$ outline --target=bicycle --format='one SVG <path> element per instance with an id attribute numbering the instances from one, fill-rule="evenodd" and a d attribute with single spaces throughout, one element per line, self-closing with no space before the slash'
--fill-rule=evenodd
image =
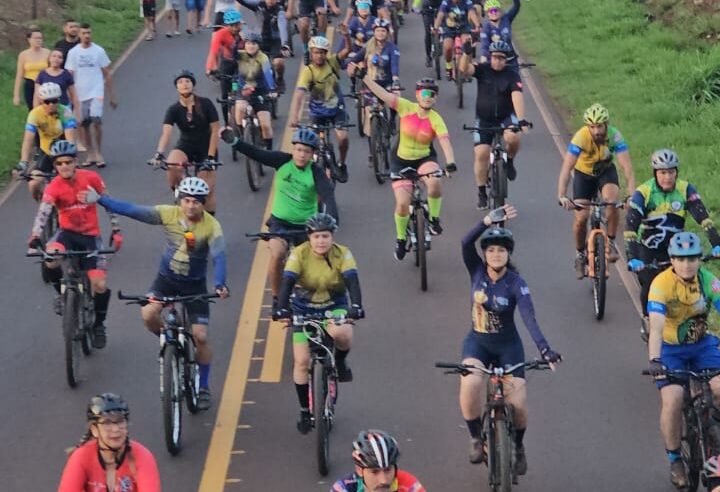
<path id="1" fill-rule="evenodd" d="M 296 125 L 295 128 L 307 128 L 312 130 L 319 136 L 319 144 L 314 153 L 313 159 L 326 173 L 331 180 L 335 183 L 338 181 L 339 169 L 329 131 L 333 129 L 338 130 L 343 130 L 356 126 L 351 124 L 343 124 L 321 125 L 313 123 L 308 125 Z"/>
<path id="2" fill-rule="evenodd" d="M 353 85 L 351 92 L 347 97 L 357 100 L 355 102 L 358 133 L 361 138 L 366 136 L 364 131 L 365 123 L 365 99 L 362 95 L 364 91 L 364 85 L 361 78 L 354 75 L 352 79 Z"/>
<path id="3" fill-rule="evenodd" d="M 706 460 L 720 452 L 720 423 L 712 416 L 717 410 L 713 402 L 713 396 L 709 381 L 720 374 L 720 369 L 707 369 L 699 371 L 679 370 L 666 370 L 661 373 L 669 377 L 676 376 L 684 379 L 689 377 L 690 381 L 683 384 L 683 407 L 682 411 L 683 425 L 681 440 L 681 458 L 686 467 L 689 485 L 685 490 L 689 492 L 694 492 L 698 489 L 700 482 L 705 483 L 706 477 L 703 471 L 703 466 Z M 650 375 L 650 370 L 643 370 L 642 375 Z"/>
<path id="4" fill-rule="evenodd" d="M 586 240 L 587 262 L 585 275 L 591 279 L 593 291 L 593 307 L 596 320 L 602 320 L 604 315 L 606 296 L 607 280 L 609 276 L 610 250 L 610 241 L 606 230 L 607 221 L 602 210 L 607 207 L 624 208 L 624 202 L 606 202 L 597 199 L 585 204 L 570 200 L 575 210 L 590 209 L 590 231 Z"/>
<path id="5" fill-rule="evenodd" d="M 40 237 L 43 244 L 47 244 L 55 234 L 58 228 L 58 216 L 56 207 L 52 207 L 50 215 Z M 24 173 L 17 174 L 15 178 L 16 180 L 31 181 L 41 178 L 45 180 L 46 185 L 57 175 L 53 172 L 51 173 L 40 171 L 39 169 L 35 169 Z"/>
<path id="6" fill-rule="evenodd" d="M 63 274 L 61 282 L 61 293 L 63 301 L 62 326 L 63 331 L 66 379 L 69 386 L 75 388 L 83 378 L 80 369 L 81 352 L 86 356 L 90 355 L 92 351 L 94 333 L 93 328 L 95 320 L 94 302 L 90 283 L 86 271 L 80 267 L 80 260 L 115 253 L 114 249 L 79 251 L 49 252 L 40 249 L 39 251 L 26 253 L 26 257 L 40 257 L 44 261 L 55 261 L 60 260 Z"/>
<path id="7" fill-rule="evenodd" d="M 483 428 L 481 439 L 483 448 L 487 450 L 486 457 L 486 463 L 488 467 L 488 483 L 493 492 L 510 492 L 512 485 L 518 484 L 518 477 L 515 467 L 515 448 L 514 409 L 513 405 L 505 401 L 505 377 L 522 368 L 529 370 L 546 370 L 551 368 L 549 362 L 535 360 L 504 367 L 486 367 L 467 364 L 443 362 L 436 362 L 434 367 L 448 369 L 444 374 L 458 374 L 466 376 L 474 371 L 479 371 L 490 376 L 487 387 L 487 402 L 482 416 Z"/>
<path id="8" fill-rule="evenodd" d="M 174 456 L 178 454 L 182 447 L 182 405 L 183 399 L 190 414 L 198 413 L 200 375 L 196 357 L 196 350 L 186 305 L 189 302 L 203 300 L 211 301 L 220 296 L 214 293 L 183 296 L 156 297 L 149 295 L 125 295 L 119 290 L 117 299 L 129 301 L 125 304 L 137 304 L 144 306 L 154 301 L 163 304 L 163 327 L 160 334 L 160 351 L 158 357 L 160 368 L 160 391 L 163 410 L 163 419 L 166 449 Z M 179 313 L 175 306 L 176 303 L 182 303 L 183 307 Z"/>

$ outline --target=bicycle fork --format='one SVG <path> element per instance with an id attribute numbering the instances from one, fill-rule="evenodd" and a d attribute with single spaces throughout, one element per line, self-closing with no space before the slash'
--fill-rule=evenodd
<path id="1" fill-rule="evenodd" d="M 610 258 L 610 247 L 609 240 L 603 229 L 594 229 L 589 232 L 587 245 L 588 255 L 587 253 L 588 261 L 588 278 L 596 278 L 597 274 L 595 270 L 595 262 L 592 260 L 596 254 L 595 247 L 595 238 L 599 235 L 605 236 L 604 245 L 604 252 L 606 268 L 605 269 L 605 277 L 609 279 L 609 268 L 606 266 L 610 264 L 609 256 Z"/>
<path id="2" fill-rule="evenodd" d="M 417 230 L 417 221 L 415 213 L 415 209 L 416 205 L 411 204 L 409 209 L 412 220 L 408 227 L 408 234 L 413 249 L 417 247 L 418 238 L 415 231 Z M 424 235 L 425 247 L 426 251 L 431 249 L 431 235 L 428 228 L 429 212 L 426 204 L 422 202 L 420 213 L 423 213 L 425 217 L 425 229 L 422 234 Z"/>

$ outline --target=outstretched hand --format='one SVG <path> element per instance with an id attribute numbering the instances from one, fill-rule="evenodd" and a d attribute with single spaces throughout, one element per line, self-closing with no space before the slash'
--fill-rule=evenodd
<path id="1" fill-rule="evenodd" d="M 491 211 L 484 217 L 483 222 L 488 226 L 497 223 L 503 222 L 517 217 L 517 211 L 515 207 L 511 204 L 507 204 L 503 206 L 495 209 Z"/>
<path id="2" fill-rule="evenodd" d="M 88 186 L 87 190 L 79 191 L 77 194 L 77 198 L 81 203 L 86 204 L 91 204 L 96 203 L 100 199 L 100 195 L 92 186 Z"/>

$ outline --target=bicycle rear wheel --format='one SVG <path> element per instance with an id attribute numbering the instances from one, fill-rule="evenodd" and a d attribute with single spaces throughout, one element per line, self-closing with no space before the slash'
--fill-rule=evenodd
<path id="1" fill-rule="evenodd" d="M 173 344 L 166 344 L 163 348 L 161 359 L 161 396 L 163 411 L 163 418 L 166 448 L 171 455 L 176 455 L 180 452 L 181 448 L 182 414 L 182 390 L 180 374 L 180 357 L 178 353 L 177 346 Z"/>
<path id="2" fill-rule="evenodd" d="M 460 73 L 459 68 L 457 54 L 454 58 L 453 66 L 455 83 L 458 97 L 458 108 L 462 109 L 464 105 L 463 82 L 464 76 Z"/>
<path id="3" fill-rule="evenodd" d="M 329 144 L 325 151 L 325 163 L 330 172 L 331 177 L 333 182 L 337 182 L 339 173 L 337 162 L 334 152 L 333 148 Z"/>
<path id="4" fill-rule="evenodd" d="M 80 380 L 80 359 L 82 350 L 80 337 L 78 336 L 80 328 L 79 321 L 79 315 L 80 301 L 79 292 L 74 289 L 66 289 L 65 294 L 63 318 L 63 332 L 65 351 L 65 359 L 66 377 L 68 384 L 71 388 L 75 388 L 78 384 Z"/>
<path id="5" fill-rule="evenodd" d="M 504 206 L 507 195 L 507 178 L 505 170 L 505 162 L 503 159 L 499 159 L 491 156 L 492 160 L 491 165 L 490 182 L 491 180 L 491 205 L 492 209 Z"/>
<path id="6" fill-rule="evenodd" d="M 433 61 L 435 72 L 436 79 L 439 81 L 442 80 L 442 67 L 441 63 L 442 45 L 437 34 L 433 40 Z"/>
<path id="7" fill-rule="evenodd" d="M 422 292 L 427 290 L 427 252 L 425 240 L 426 218 L 423 210 L 421 209 L 416 211 L 415 220 L 415 228 L 417 252 L 416 264 L 420 269 L 420 283 Z"/>
<path id="8" fill-rule="evenodd" d="M 250 189 L 254 192 L 260 190 L 261 181 L 261 177 L 259 169 L 260 164 L 248 156 L 245 156 L 246 172 Z M 255 130 L 254 125 L 249 124 L 245 126 L 243 133 L 243 140 L 248 143 L 255 144 Z"/>
<path id="9" fill-rule="evenodd" d="M 91 292 L 91 288 L 88 280 L 86 279 L 84 283 L 84 290 L 81 298 L 82 300 L 82 308 L 79 323 L 82 329 L 79 335 L 81 339 L 81 345 L 83 354 L 87 356 L 92 353 L 92 341 L 94 334 L 93 330 L 95 318 L 94 301 Z"/>
<path id="10" fill-rule="evenodd" d="M 697 421 L 694 410 L 685 407 L 683 414 L 683 434 L 681 440 L 681 457 L 686 467 L 688 480 L 687 492 L 696 492 L 700 483 L 700 473 L 703 467 L 703 460 L 700 447 L 700 439 L 697 425 Z"/>
<path id="11" fill-rule="evenodd" d="M 384 148 L 385 136 L 384 132 L 387 131 L 380 117 L 373 116 L 371 120 L 370 145 L 371 151 L 371 157 L 375 178 L 378 184 L 383 184 L 386 179 L 382 174 L 387 172 L 388 162 L 387 149 Z"/>
<path id="12" fill-rule="evenodd" d="M 594 262 L 594 277 L 592 278 L 593 292 L 593 302 L 595 317 L 598 320 L 602 320 L 604 315 L 606 295 L 606 270 L 607 266 L 605 252 L 605 236 L 599 232 L 593 237 L 594 247 L 594 256 L 589 260 Z"/>
<path id="13" fill-rule="evenodd" d="M 317 438 L 317 459 L 318 471 L 322 476 L 326 476 L 329 471 L 329 422 L 326 413 L 327 383 L 327 376 L 324 365 L 322 361 L 316 360 L 313 365 L 312 384 L 312 396 L 313 414 Z"/>

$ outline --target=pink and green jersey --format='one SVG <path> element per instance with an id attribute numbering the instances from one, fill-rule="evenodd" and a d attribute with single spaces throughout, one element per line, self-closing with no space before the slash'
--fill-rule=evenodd
<path id="1" fill-rule="evenodd" d="M 400 159 L 409 160 L 415 160 L 424 158 L 431 154 L 431 144 L 435 138 L 448 138 L 448 131 L 443 119 L 436 111 L 432 110 L 424 117 L 417 114 L 421 109 L 419 105 L 403 98 L 396 97 L 392 104 L 393 109 L 397 111 L 399 119 L 399 141 L 397 155 Z"/>

